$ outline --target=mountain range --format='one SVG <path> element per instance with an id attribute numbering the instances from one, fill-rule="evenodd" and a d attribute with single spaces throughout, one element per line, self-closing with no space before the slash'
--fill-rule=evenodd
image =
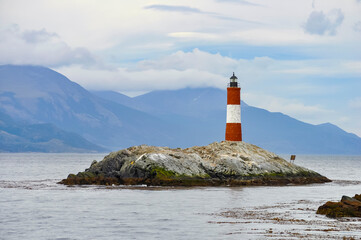
<path id="1" fill-rule="evenodd" d="M 137 97 L 131 98 L 118 92 L 106 91 L 90 92 L 70 80 L 64 76 L 48 68 L 37 66 L 2 65 L 0 69 L 0 151 L 20 152 L 29 151 L 41 152 L 108 151 L 141 144 L 175 147 L 190 147 L 196 145 L 205 145 L 215 141 L 220 141 L 224 139 L 226 111 L 226 90 L 211 88 L 189 88 L 177 90 L 154 91 Z M 354 134 L 346 132 L 334 125 L 329 123 L 314 125 L 302 122 L 281 113 L 275 113 L 262 109 L 250 106 L 242 102 L 242 118 L 243 140 L 278 153 L 337 154 L 361 154 L 361 138 Z"/>
<path id="2" fill-rule="evenodd" d="M 30 124 L 22 124 L 14 121 L 11 117 L 0 111 L 0 151 L 15 152 L 75 152 L 79 153 L 90 152 L 103 152 L 108 151 L 107 149 L 99 146 L 88 141 L 76 133 L 68 132 L 60 129 L 50 123 Z"/>

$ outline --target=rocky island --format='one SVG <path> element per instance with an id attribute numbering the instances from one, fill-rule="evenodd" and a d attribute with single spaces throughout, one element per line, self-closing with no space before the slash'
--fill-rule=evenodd
<path id="1" fill-rule="evenodd" d="M 230 186 L 253 185 L 276 185 L 322 183 L 331 181 L 329 179 L 313 171 L 288 162 L 277 155 L 251 144 L 243 142 L 237 142 L 223 141 L 212 143 L 206 146 L 199 146 L 183 149 L 179 148 L 173 149 L 166 147 L 157 147 L 144 145 L 136 146 L 110 153 L 102 161 L 98 162 L 94 160 L 89 168 L 84 171 L 77 174 L 71 174 L 59 183 L 69 185 L 87 184 L 108 185 L 138 185 L 143 184 L 157 186 Z"/>

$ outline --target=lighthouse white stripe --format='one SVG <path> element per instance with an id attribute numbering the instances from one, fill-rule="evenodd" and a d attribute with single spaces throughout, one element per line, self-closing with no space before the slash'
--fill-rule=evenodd
<path id="1" fill-rule="evenodd" d="M 227 123 L 241 123 L 241 110 L 240 105 L 227 105 Z"/>

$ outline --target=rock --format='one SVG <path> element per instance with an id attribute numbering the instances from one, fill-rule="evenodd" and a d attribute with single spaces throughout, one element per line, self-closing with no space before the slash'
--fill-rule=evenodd
<path id="1" fill-rule="evenodd" d="M 274 185 L 297 184 L 318 183 L 329 182 L 330 180 L 313 171 L 307 169 L 288 162 L 275 154 L 260 148 L 254 145 L 243 142 L 230 142 L 224 141 L 210 144 L 206 146 L 197 146 L 185 149 L 171 149 L 167 147 L 157 147 L 144 145 L 132 147 L 111 153 L 99 162 L 93 162 L 90 167 L 83 172 L 61 181 L 60 183 L 68 185 L 79 184 L 123 184 L 127 185 L 140 184 L 154 185 L 181 186 L 212 186 L 225 185 L 229 186 L 252 185 Z"/>
<path id="2" fill-rule="evenodd" d="M 94 165 L 98 163 L 97 162 L 96 160 L 93 160 L 91 164 L 92 167 Z"/>
<path id="3" fill-rule="evenodd" d="M 342 196 L 342 198 L 340 202 L 332 202 L 330 201 L 319 207 L 317 211 L 317 214 L 322 214 L 332 218 L 343 217 L 361 217 L 361 194 L 359 195 L 356 194 L 353 198 L 346 196 Z"/>
<path id="4" fill-rule="evenodd" d="M 347 196 L 343 196 L 341 200 L 341 202 L 347 205 L 354 206 L 352 207 L 360 208 L 361 211 L 361 202 L 356 199 L 355 197 L 353 198 Z"/>
<path id="5" fill-rule="evenodd" d="M 354 197 L 356 200 L 361 201 L 361 194 L 358 195 L 357 193 Z"/>

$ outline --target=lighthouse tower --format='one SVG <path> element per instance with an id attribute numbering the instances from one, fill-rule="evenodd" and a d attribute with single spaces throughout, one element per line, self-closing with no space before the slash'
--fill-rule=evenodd
<path id="1" fill-rule="evenodd" d="M 234 71 L 233 74 L 230 79 L 230 82 L 227 88 L 227 114 L 226 127 L 225 140 L 228 141 L 242 141 L 241 115 L 240 95 L 240 91 L 241 89 L 238 85 L 237 79 L 239 79 L 234 75 Z"/>

